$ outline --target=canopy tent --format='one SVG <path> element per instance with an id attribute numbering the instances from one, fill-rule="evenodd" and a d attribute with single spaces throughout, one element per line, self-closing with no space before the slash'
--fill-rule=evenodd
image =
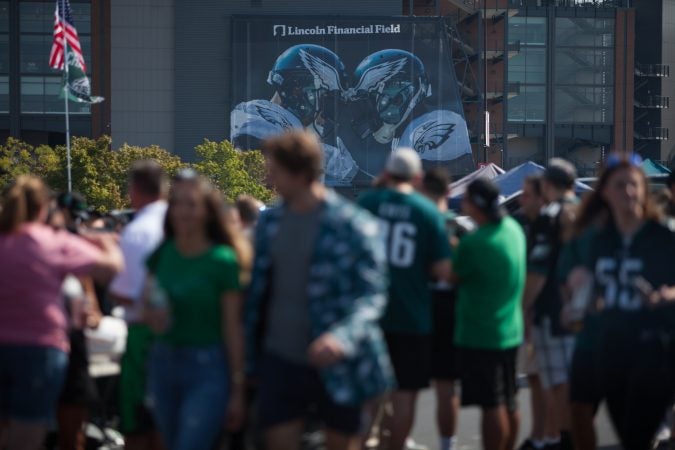
<path id="1" fill-rule="evenodd" d="M 529 176 L 542 174 L 546 169 L 542 166 L 530 161 L 527 162 L 516 167 L 497 177 L 493 180 L 498 186 L 500 189 L 501 195 L 508 198 L 521 191 L 524 180 Z M 578 180 L 575 183 L 575 192 L 581 193 L 593 190 L 592 188 L 586 184 Z"/>
<path id="2" fill-rule="evenodd" d="M 459 209 L 461 199 L 464 194 L 469 183 L 474 180 L 481 177 L 493 179 L 506 172 L 502 168 L 493 163 L 489 163 L 488 165 L 484 166 L 460 179 L 454 182 L 450 186 L 450 195 L 448 199 L 448 204 L 451 209 Z"/>
<path id="3" fill-rule="evenodd" d="M 522 189 L 523 182 L 528 176 L 541 174 L 546 170 L 542 165 L 529 161 L 501 174 L 490 178 L 499 186 L 502 202 L 513 197 L 517 197 Z M 460 208 L 461 198 L 466 190 L 466 186 L 474 179 L 481 176 L 483 176 L 477 171 L 461 179 L 456 183 L 464 182 L 460 191 L 451 191 L 452 196 L 448 200 L 449 207 L 456 210 Z M 575 192 L 580 193 L 591 191 L 591 187 L 577 180 L 575 183 Z"/>
<path id="4" fill-rule="evenodd" d="M 670 174 L 671 170 L 659 163 L 651 159 L 647 159 L 642 162 L 641 167 L 645 173 L 648 177 L 655 176 L 662 176 Z"/>

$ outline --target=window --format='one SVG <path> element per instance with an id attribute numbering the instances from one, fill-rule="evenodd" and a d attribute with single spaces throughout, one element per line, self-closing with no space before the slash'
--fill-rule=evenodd
<path id="1" fill-rule="evenodd" d="M 9 1 L 0 1 L 0 33 L 9 33 Z"/>
<path id="2" fill-rule="evenodd" d="M 611 123 L 613 118 L 614 74 L 614 20 L 609 18 L 556 18 L 556 48 L 554 53 L 555 79 L 555 123 Z"/>
<path id="3" fill-rule="evenodd" d="M 532 17 L 516 16 L 509 19 L 508 30 L 510 43 L 520 42 L 520 52 L 508 60 L 508 72 L 507 77 L 509 83 L 520 83 L 520 91 L 518 95 L 508 100 L 508 122 L 525 122 L 544 123 L 546 119 L 547 48 L 547 19 L 543 17 Z"/>
<path id="4" fill-rule="evenodd" d="M 509 60 L 508 71 L 508 78 L 510 82 L 518 82 L 522 84 L 546 84 L 546 52 L 545 48 L 540 48 L 524 47 L 519 54 L 513 57 Z"/>
<path id="5" fill-rule="evenodd" d="M 9 113 L 9 77 L 6 75 L 0 75 L 0 113 Z"/>
<path id="6" fill-rule="evenodd" d="M 533 45 L 546 46 L 547 37 L 546 17 L 523 17 L 515 16 L 509 20 L 509 41 L 512 43 L 520 41 L 522 45 Z"/>
<path id="7" fill-rule="evenodd" d="M 555 88 L 555 119 L 556 123 L 611 123 L 613 120 L 613 87 L 577 86 L 561 86 Z"/>
<path id="8" fill-rule="evenodd" d="M 614 19 L 608 18 L 556 18 L 556 29 L 555 34 L 557 46 L 588 47 L 613 47 L 614 43 Z"/>
<path id="9" fill-rule="evenodd" d="M 512 122 L 536 122 L 541 123 L 545 122 L 546 116 L 546 86 L 521 86 L 519 95 L 509 100 L 508 120 Z"/>
<path id="10" fill-rule="evenodd" d="M 64 113 L 65 109 L 64 100 L 62 96 L 62 76 L 21 76 L 21 111 L 24 113 Z M 90 112 L 89 105 L 71 102 L 69 102 L 69 109 L 71 114 L 86 114 Z"/>

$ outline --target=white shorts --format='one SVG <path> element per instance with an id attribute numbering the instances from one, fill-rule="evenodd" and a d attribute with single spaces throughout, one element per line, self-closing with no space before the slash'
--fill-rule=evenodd
<path id="1" fill-rule="evenodd" d="M 551 332 L 551 326 L 550 319 L 544 318 L 541 324 L 533 326 L 532 335 L 538 372 L 543 389 L 549 389 L 558 385 L 568 383 L 570 374 L 572 357 L 574 349 L 575 337 L 571 335 L 553 336 Z"/>

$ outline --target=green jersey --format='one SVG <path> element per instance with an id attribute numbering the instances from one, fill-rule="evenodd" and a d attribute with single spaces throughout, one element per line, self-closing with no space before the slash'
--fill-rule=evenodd
<path id="1" fill-rule="evenodd" d="M 169 240 L 159 247 L 149 258 L 147 264 L 150 272 L 153 273 L 158 283 L 168 295 L 171 314 L 171 326 L 167 332 L 158 337 L 158 341 L 177 346 L 192 345 L 197 346 L 219 344 L 223 342 L 221 296 L 227 292 L 239 291 L 239 270 L 236 256 L 232 248 L 222 245 L 216 245 L 200 255 L 187 257 L 180 254 L 173 241 Z"/>
<path id="2" fill-rule="evenodd" d="M 455 344 L 460 347 L 495 350 L 512 348 L 521 344 L 523 336 L 523 321 L 521 304 L 526 274 L 526 240 L 521 226 L 512 218 L 506 217 L 497 223 L 489 223 L 481 226 L 474 232 L 463 237 L 455 253 L 453 261 L 453 269 L 459 278 L 456 312 Z"/>
<path id="3" fill-rule="evenodd" d="M 431 295 L 429 285 L 431 278 L 430 270 L 433 263 L 450 258 L 450 248 L 445 228 L 444 218 L 432 202 L 416 193 L 403 193 L 389 189 L 378 189 L 365 193 L 359 200 L 359 204 L 382 220 L 384 235 L 386 242 L 390 278 L 389 301 L 380 325 L 384 331 L 417 334 L 430 334 L 432 325 L 431 314 Z"/>

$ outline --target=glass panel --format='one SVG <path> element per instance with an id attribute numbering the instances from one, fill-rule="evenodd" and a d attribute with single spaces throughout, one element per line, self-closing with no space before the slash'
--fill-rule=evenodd
<path id="1" fill-rule="evenodd" d="M 64 113 L 64 100 L 60 95 L 62 87 L 62 78 L 54 76 L 46 77 L 24 76 L 21 79 L 21 113 Z M 87 114 L 91 111 L 89 105 L 85 104 L 75 103 L 71 101 L 69 105 L 71 114 Z"/>
<path id="2" fill-rule="evenodd" d="M 536 48 L 526 47 L 521 49 L 520 53 L 509 59 L 508 72 L 508 81 L 515 82 L 537 84 L 541 84 L 546 83 L 546 51 L 542 48 Z"/>
<path id="3" fill-rule="evenodd" d="M 0 73 L 9 73 L 9 35 L 0 35 Z"/>
<path id="4" fill-rule="evenodd" d="M 593 87 L 565 86 L 563 87 L 557 87 L 555 91 L 555 117 L 556 123 L 611 123 L 613 120 L 613 87 Z"/>
<path id="5" fill-rule="evenodd" d="M 9 1 L 0 1 L 0 32 L 9 32 Z"/>
<path id="6" fill-rule="evenodd" d="M 519 95 L 513 98 L 508 101 L 508 120 L 512 122 L 536 122 L 541 123 L 545 121 L 545 114 L 546 98 L 544 86 L 521 86 L 521 90 Z"/>
<path id="7" fill-rule="evenodd" d="M 546 45 L 546 18 L 542 17 L 521 17 L 515 16 L 509 20 L 509 41 L 512 42 L 520 41 L 522 45 Z"/>
<path id="8" fill-rule="evenodd" d="M 79 35 L 91 33 L 91 5 L 87 3 L 77 3 L 71 1 L 71 13 L 72 19 L 77 30 Z"/>
<path id="9" fill-rule="evenodd" d="M 91 55 L 91 36 L 80 36 L 80 44 L 83 54 L 88 73 L 91 73 L 91 66 L 92 62 Z"/>
<path id="10" fill-rule="evenodd" d="M 0 113 L 9 113 L 9 76 L 0 76 Z"/>
<path id="11" fill-rule="evenodd" d="M 613 84 L 614 80 L 614 51 L 609 49 L 562 48 L 555 51 L 556 82 L 562 84 L 595 84 L 602 85 Z"/>
<path id="12" fill-rule="evenodd" d="M 20 2 L 20 32 L 53 33 L 55 2 Z M 71 2 L 71 15 L 75 26 L 79 34 L 87 34 L 91 32 L 91 5 L 86 3 L 81 3 Z"/>
<path id="13" fill-rule="evenodd" d="M 614 19 L 602 18 L 556 18 L 556 27 L 555 31 L 556 39 L 556 46 L 607 47 L 613 47 L 614 43 Z"/>
<path id="14" fill-rule="evenodd" d="M 22 32 L 53 33 L 55 2 L 20 2 L 20 31 Z"/>
<path id="15" fill-rule="evenodd" d="M 50 71 L 49 64 L 49 58 L 52 42 L 52 36 L 46 35 L 21 35 L 20 40 L 20 65 L 22 73 L 44 73 Z"/>

